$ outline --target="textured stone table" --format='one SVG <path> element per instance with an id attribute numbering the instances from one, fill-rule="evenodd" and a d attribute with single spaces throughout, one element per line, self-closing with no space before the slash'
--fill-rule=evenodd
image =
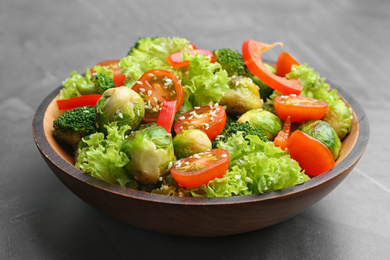
<path id="1" fill-rule="evenodd" d="M 0 134 L 0 259 L 171 259 L 176 258 L 199 259 L 388 259 L 390 252 L 390 134 L 389 130 L 390 66 L 390 2 L 384 0 L 280 1 L 171 1 L 48 1 L 6 0 L 0 2 Z M 242 42 L 250 38 L 269 43 L 279 41 L 284 42 L 284 50 L 291 52 L 301 63 L 307 63 L 323 76 L 353 95 L 364 108 L 371 125 L 370 142 L 363 157 L 345 181 L 319 203 L 294 218 L 274 226 L 242 235 L 214 238 L 184 238 L 159 234 L 137 229 L 117 222 L 101 214 L 76 197 L 54 176 L 41 157 L 34 143 L 31 132 L 32 117 L 40 102 L 74 70 L 79 72 L 101 60 L 123 57 L 138 38 L 146 36 L 178 36 L 187 38 L 200 48 L 213 49 L 228 47 L 239 50 Z M 267 54 L 269 59 L 275 59 L 281 48 Z"/>

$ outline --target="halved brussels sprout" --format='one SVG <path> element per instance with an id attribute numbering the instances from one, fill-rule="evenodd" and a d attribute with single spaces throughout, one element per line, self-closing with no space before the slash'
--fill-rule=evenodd
<path id="1" fill-rule="evenodd" d="M 272 113 L 268 111 L 261 109 L 256 109 L 254 110 L 250 110 L 239 117 L 238 121 L 240 122 L 244 122 L 248 121 L 250 125 L 254 127 L 259 128 L 263 130 L 266 136 L 268 136 L 269 140 L 273 140 L 282 128 L 282 123 L 279 117 Z"/>
<path id="2" fill-rule="evenodd" d="M 222 98 L 219 102 L 219 104 L 226 107 L 226 112 L 230 114 L 240 115 L 252 109 L 258 109 L 262 107 L 263 101 L 260 96 L 259 88 L 250 78 L 243 76 L 233 76 L 229 82 L 229 88 L 224 94 Z"/>
<path id="3" fill-rule="evenodd" d="M 334 129 L 338 135 L 340 139 L 342 139 L 350 132 L 352 125 L 352 117 L 351 112 L 347 105 L 341 100 L 338 100 L 338 101 L 330 103 L 328 107 L 328 109 L 323 120 L 329 123 Z"/>
<path id="4" fill-rule="evenodd" d="M 316 139 L 322 143 L 331 151 L 335 161 L 338 157 L 341 149 L 341 142 L 336 132 L 330 124 L 322 120 L 313 120 L 305 122 L 301 125 L 298 129 Z"/>
<path id="5" fill-rule="evenodd" d="M 179 159 L 185 158 L 198 153 L 204 152 L 212 148 L 212 144 L 206 133 L 204 131 L 197 129 L 193 129 L 191 130 L 186 130 L 177 135 L 173 139 L 173 143 L 175 155 Z"/>
<path id="6" fill-rule="evenodd" d="M 115 88 L 111 88 L 105 91 L 102 96 L 98 101 L 96 105 L 96 118 L 97 124 L 100 129 L 104 130 L 104 126 L 111 122 L 117 122 L 118 126 L 124 125 L 128 125 L 134 130 L 141 122 L 144 116 L 145 112 L 144 106 L 144 102 L 142 98 L 139 94 L 127 87 L 117 87 Z"/>
<path id="7" fill-rule="evenodd" d="M 126 139 L 122 147 L 122 151 L 127 155 L 130 161 L 125 167 L 132 176 L 141 184 L 155 184 L 163 177 L 168 174 L 175 160 L 172 138 L 170 134 L 163 128 L 159 126 L 154 126 L 150 125 L 150 126 L 134 132 Z"/>

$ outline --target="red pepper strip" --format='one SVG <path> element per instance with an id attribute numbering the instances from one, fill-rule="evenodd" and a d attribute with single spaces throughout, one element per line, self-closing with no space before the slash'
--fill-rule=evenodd
<path id="1" fill-rule="evenodd" d="M 157 126 L 159 126 L 163 127 L 166 131 L 170 133 L 171 132 L 174 119 L 176 110 L 176 100 L 172 101 L 168 101 L 164 102 L 157 120 Z"/>
<path id="2" fill-rule="evenodd" d="M 289 138 L 291 134 L 291 122 L 290 117 L 289 115 L 284 123 L 283 128 L 274 139 L 274 145 L 281 148 L 283 150 L 285 150 L 287 146 Z"/>
<path id="3" fill-rule="evenodd" d="M 215 61 L 214 53 L 212 51 L 208 50 L 194 49 L 196 50 L 189 50 L 172 54 L 168 57 L 167 62 L 170 65 L 174 68 L 179 68 L 188 65 L 190 61 L 188 60 L 184 60 L 183 62 L 182 57 L 183 53 L 186 52 L 190 53 L 190 55 L 195 56 L 198 52 L 200 56 L 201 55 L 209 56 L 211 60 L 211 63 L 214 63 Z"/>
<path id="4" fill-rule="evenodd" d="M 59 110 L 70 110 L 78 107 L 87 106 L 95 106 L 97 102 L 100 98 L 103 95 L 94 94 L 92 95 L 87 95 L 69 98 L 70 99 L 61 99 L 57 100 L 57 103 Z"/>
<path id="5" fill-rule="evenodd" d="M 291 70 L 292 65 L 300 65 L 298 61 L 292 56 L 289 53 L 285 52 L 281 52 L 276 62 L 276 66 L 275 64 L 276 70 L 276 75 L 281 77 L 285 77 L 285 75 L 292 71 Z"/>
<path id="6" fill-rule="evenodd" d="M 305 170 L 305 173 L 311 176 L 316 176 L 321 174 L 329 170 L 335 166 L 335 162 L 332 154 L 330 150 L 322 143 L 316 139 L 299 130 L 295 130 L 291 135 L 289 139 L 287 148 L 289 149 L 290 155 L 293 159 L 297 161 L 302 169 Z"/>
<path id="7" fill-rule="evenodd" d="M 282 45 L 282 43 L 275 43 L 271 45 L 259 42 L 252 40 L 248 40 L 242 44 L 242 55 L 245 63 L 249 70 L 256 76 L 264 83 L 271 88 L 286 95 L 293 94 L 299 95 L 302 90 L 298 80 L 296 79 L 289 79 L 282 77 L 276 75 L 266 68 L 262 60 L 262 53 L 272 48 L 277 44 Z"/>

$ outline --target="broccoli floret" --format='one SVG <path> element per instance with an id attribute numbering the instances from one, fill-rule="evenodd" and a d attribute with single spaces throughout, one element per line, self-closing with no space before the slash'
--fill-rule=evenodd
<path id="1" fill-rule="evenodd" d="M 72 149 L 76 149 L 79 142 L 85 136 L 96 132 L 95 107 L 91 106 L 86 106 L 84 107 L 79 107 L 72 110 L 67 111 L 56 119 L 53 123 L 53 129 L 52 133 L 56 140 L 70 145 Z"/>
<path id="2" fill-rule="evenodd" d="M 258 136 L 261 140 L 265 142 L 269 140 L 269 138 L 267 137 L 262 129 L 251 126 L 248 121 L 244 122 L 232 121 L 231 122 L 226 124 L 224 129 L 221 134 L 221 135 L 217 136 L 212 143 L 212 148 L 217 148 L 218 143 L 220 142 L 224 142 L 224 143 L 231 137 L 238 132 L 241 132 L 244 138 L 248 135 L 253 135 Z"/>
<path id="3" fill-rule="evenodd" d="M 228 72 L 228 76 L 234 76 L 232 75 L 241 76 L 245 76 L 247 75 L 249 71 L 246 66 L 243 59 L 241 54 L 237 51 L 228 48 L 225 48 L 216 50 L 213 51 L 215 58 L 215 60 L 222 65 L 222 68 Z"/>
<path id="4" fill-rule="evenodd" d="M 103 94 L 107 89 L 111 88 L 115 88 L 115 85 L 113 79 L 108 76 L 104 74 L 97 74 L 92 77 L 91 80 L 93 83 L 96 89 L 96 92 L 99 94 Z"/>

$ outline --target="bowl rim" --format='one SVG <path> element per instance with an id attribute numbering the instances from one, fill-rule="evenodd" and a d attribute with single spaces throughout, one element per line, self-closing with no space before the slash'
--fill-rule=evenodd
<path id="1" fill-rule="evenodd" d="M 250 203 L 272 200 L 293 195 L 308 190 L 313 189 L 335 178 L 356 164 L 363 154 L 367 146 L 370 132 L 368 119 L 361 105 L 349 94 L 331 82 L 332 89 L 336 89 L 345 101 L 346 100 L 357 116 L 357 122 L 359 126 L 359 133 L 355 144 L 348 155 L 332 169 L 301 184 L 266 193 L 227 197 L 209 198 L 184 197 L 170 196 L 146 192 L 122 187 L 102 181 L 86 174 L 64 159 L 56 152 L 47 140 L 44 129 L 44 119 L 47 108 L 53 100 L 58 94 L 62 86 L 57 87 L 47 96 L 44 99 L 38 107 L 33 118 L 32 125 L 33 135 L 35 143 L 42 155 L 56 167 L 60 168 L 70 176 L 95 188 L 119 195 L 134 199 L 169 204 L 180 204 L 196 206 L 209 205 L 218 205 Z"/>

